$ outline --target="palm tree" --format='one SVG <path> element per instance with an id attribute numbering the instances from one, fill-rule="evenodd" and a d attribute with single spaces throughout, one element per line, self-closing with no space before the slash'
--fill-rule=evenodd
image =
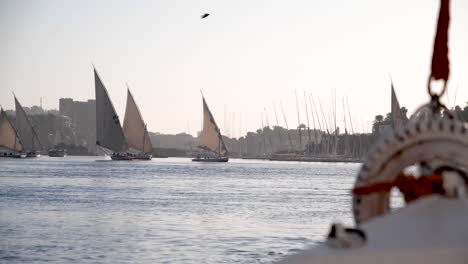
<path id="1" fill-rule="evenodd" d="M 372 130 L 373 133 L 377 133 L 379 128 L 379 127 L 384 119 L 385 118 L 381 115 L 377 115 L 376 114 L 375 119 L 373 123 Z"/>

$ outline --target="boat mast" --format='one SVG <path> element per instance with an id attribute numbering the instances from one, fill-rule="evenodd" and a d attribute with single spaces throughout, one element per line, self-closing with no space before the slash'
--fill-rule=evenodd
<path id="1" fill-rule="evenodd" d="M 455 90 L 455 92 L 453 102 L 452 109 L 455 107 L 456 101 L 458 90 L 458 82 Z"/>
<path id="2" fill-rule="evenodd" d="M 302 147 L 302 143 L 301 126 L 300 117 L 299 106 L 297 94 L 297 92 L 295 89 L 296 105 L 297 109 L 298 125 L 299 144 L 299 151 Z"/>
<path id="3" fill-rule="evenodd" d="M 223 128 L 226 132 L 226 134 L 228 130 L 227 119 L 227 107 L 225 103 L 224 108 L 224 115 L 223 124 L 224 128 Z M 203 127 L 202 128 L 203 130 Z"/>
<path id="4" fill-rule="evenodd" d="M 284 110 L 283 106 L 281 101 L 280 100 L 280 105 L 283 115 L 287 131 L 288 138 L 289 140 L 290 150 L 294 149 L 293 148 L 292 141 L 288 125 Z"/>
<path id="5" fill-rule="evenodd" d="M 346 102 L 348 110 L 348 115 L 350 122 L 351 134 L 354 134 L 353 128 L 353 124 L 352 122 L 350 109 L 349 104 L 348 98 L 346 96 Z"/>
<path id="6" fill-rule="evenodd" d="M 320 154 L 323 154 L 323 148 L 322 143 L 324 131 L 322 128 L 322 126 L 319 115 L 317 109 L 316 105 L 312 96 L 310 96 L 311 101 L 312 103 L 313 109 L 316 115 L 317 122 L 320 130 L 322 134 L 319 147 L 320 147 Z"/>
<path id="7" fill-rule="evenodd" d="M 309 116 L 307 102 L 307 98 L 305 90 L 304 91 L 304 100 L 306 112 L 307 122 L 308 139 L 307 150 L 307 155 L 310 155 L 310 148 L 311 138 L 310 127 Z"/>
<path id="8" fill-rule="evenodd" d="M 32 142 L 33 152 L 35 149 L 34 138 L 34 134 L 32 134 Z"/>
<path id="9" fill-rule="evenodd" d="M 352 135 L 351 139 L 351 152 L 353 157 L 357 156 L 354 154 L 356 153 L 355 148 L 356 143 L 353 126 L 353 121 L 351 117 L 351 115 L 348 98 L 346 96 L 346 101 L 348 112 L 348 116 L 350 124 L 351 134 Z"/>
<path id="10" fill-rule="evenodd" d="M 242 132 L 242 113 L 239 113 L 239 136 L 238 140 L 239 150 L 239 154 L 242 159 L 243 154 L 242 153 L 243 149 L 242 140 L 241 142 Z"/>
<path id="11" fill-rule="evenodd" d="M 275 103 L 273 101 L 273 106 L 274 110 L 275 118 L 278 129 L 278 133 L 276 134 L 278 134 L 280 149 L 282 145 L 282 141 L 280 127 L 277 114 L 276 107 Z"/>
<path id="12" fill-rule="evenodd" d="M 318 97 L 318 101 L 321 113 L 322 119 L 323 125 L 324 123 L 324 127 L 326 130 L 326 134 L 327 136 L 325 138 L 325 150 L 326 154 L 329 154 L 329 135 L 330 137 L 329 125 L 326 121 L 326 120 L 322 106 L 321 102 L 320 97 Z"/>
<path id="13" fill-rule="evenodd" d="M 309 101 L 309 106 L 311 113 L 312 120 L 314 132 L 314 153 L 316 153 L 316 145 L 318 141 L 317 136 L 317 130 L 315 122 L 314 114 L 311 101 L 311 95 L 310 93 L 308 97 Z"/>
<path id="14" fill-rule="evenodd" d="M 267 153 L 266 149 L 266 145 L 265 132 L 263 118 L 263 113 L 261 113 L 261 130 L 263 141 L 263 154 L 266 154 Z"/>
<path id="15" fill-rule="evenodd" d="M 334 89 L 333 92 L 333 105 L 334 109 L 333 109 L 334 127 L 334 148 L 334 156 L 338 155 L 337 154 L 338 140 L 338 134 L 339 132 L 337 128 L 337 116 L 336 111 L 337 107 L 336 102 L 336 89 Z"/>
<path id="16" fill-rule="evenodd" d="M 342 99 L 343 120 L 344 122 L 344 152 L 343 152 L 346 157 L 348 154 L 348 133 L 347 128 L 346 113 L 344 97 Z"/>
<path id="17" fill-rule="evenodd" d="M 265 136 L 268 138 L 268 142 L 270 146 L 271 153 L 274 152 L 274 146 L 271 138 L 271 134 L 269 135 L 266 134 Z M 266 122 L 267 127 L 270 129 L 270 125 L 268 115 L 266 108 L 265 106 L 264 110 L 265 114 Z"/>

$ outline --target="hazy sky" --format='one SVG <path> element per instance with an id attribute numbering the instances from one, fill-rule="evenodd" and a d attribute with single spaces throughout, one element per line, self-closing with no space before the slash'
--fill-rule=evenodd
<path id="1" fill-rule="evenodd" d="M 280 124 L 285 125 L 278 105 L 282 101 L 290 127 L 297 126 L 295 90 L 299 93 L 301 121 L 306 123 L 303 96 L 304 90 L 321 99 L 324 111 L 330 112 L 332 91 L 336 90 L 338 121 L 341 127 L 343 97 L 348 98 L 354 129 L 367 129 L 376 114 L 390 112 L 390 86 L 388 73 L 392 74 L 400 104 L 409 108 L 411 112 L 428 98 L 426 90 L 439 4 L 439 0 L 402 0 L 386 1 L 364 0 L 331 0 L 327 1 L 297 0 L 212 0 L 162 1 L 118 0 L 42 1 L 0 0 L 0 104 L 7 109 L 14 108 L 13 90 L 24 106 L 37 105 L 42 95 L 44 108 L 58 108 L 58 98 L 69 97 L 79 100 L 94 98 L 93 62 L 96 66 L 122 120 L 126 101 L 125 81 L 129 84 L 150 131 L 172 133 L 190 130 L 193 135 L 201 126 L 202 103 L 199 90 L 203 90 L 209 105 L 223 133 L 237 136 L 239 131 L 254 130 L 261 125 L 262 114 L 266 106 L 270 124 L 274 124 L 273 101 L 277 106 Z M 456 103 L 465 105 L 468 98 L 468 0 L 452 0 L 449 44 L 451 71 L 449 102 L 451 106 L 457 89 Z M 212 14 L 201 21 L 200 15 L 207 12 Z"/>

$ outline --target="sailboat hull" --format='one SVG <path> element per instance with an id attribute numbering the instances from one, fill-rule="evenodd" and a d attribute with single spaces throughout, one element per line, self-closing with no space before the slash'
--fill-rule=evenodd
<path id="1" fill-rule="evenodd" d="M 51 157 L 65 157 L 67 153 L 66 154 L 66 150 L 62 149 L 51 149 L 50 151 L 49 149 L 48 156 Z"/>
<path id="2" fill-rule="evenodd" d="M 133 160 L 134 158 L 132 154 L 128 153 L 114 153 L 111 155 L 111 159 L 114 160 Z"/>
<path id="3" fill-rule="evenodd" d="M 133 157 L 134 159 L 139 160 L 151 160 L 152 158 L 152 154 L 140 153 L 139 154 L 135 154 Z"/>
<path id="4" fill-rule="evenodd" d="M 26 158 L 26 154 L 21 153 L 5 152 L 1 152 L 0 155 L 1 158 Z"/>
<path id="5" fill-rule="evenodd" d="M 26 155 L 27 158 L 37 158 L 41 156 L 39 151 L 30 151 L 32 152 L 27 152 Z"/>
<path id="6" fill-rule="evenodd" d="M 193 159 L 192 160 L 192 161 L 197 162 L 228 162 L 229 158 L 227 157 L 197 157 Z"/>

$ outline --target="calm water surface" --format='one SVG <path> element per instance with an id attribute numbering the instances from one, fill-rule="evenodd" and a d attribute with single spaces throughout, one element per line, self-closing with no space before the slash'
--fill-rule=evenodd
<path id="1" fill-rule="evenodd" d="M 226 164 L 193 163 L 188 159 L 155 159 L 151 161 L 121 161 L 99 160 L 95 157 L 78 157 L 56 158 L 43 157 L 36 159 L 0 159 L 0 263 L 268 263 L 317 243 L 324 238 L 332 221 L 339 221 L 346 224 L 352 224 L 350 192 L 360 164 L 332 163 L 303 163 L 233 160 Z"/>

